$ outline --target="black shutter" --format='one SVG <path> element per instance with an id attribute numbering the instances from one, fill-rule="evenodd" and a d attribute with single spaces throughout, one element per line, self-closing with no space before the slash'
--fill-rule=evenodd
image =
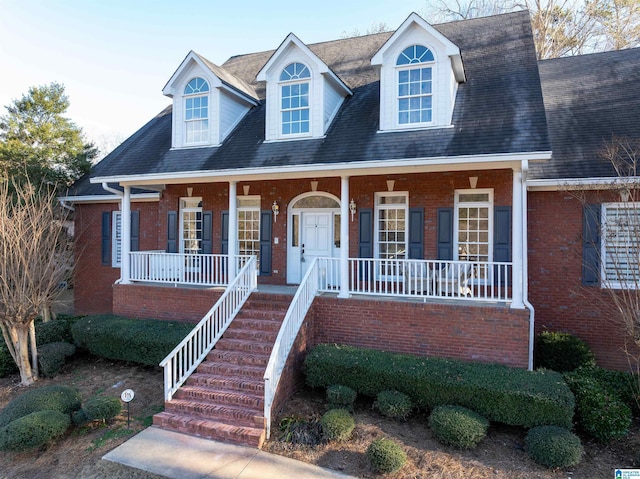
<path id="1" fill-rule="evenodd" d="M 225 255 L 228 254 L 229 227 L 229 211 L 223 211 L 221 217 L 222 221 L 221 228 L 221 254 Z"/>
<path id="2" fill-rule="evenodd" d="M 373 258 L 374 249 L 373 226 L 373 209 L 369 208 L 363 208 L 358 210 L 359 220 L 358 226 L 359 228 L 359 238 L 358 258 Z M 368 280 L 373 271 L 361 263 L 360 266 L 359 276 L 361 280 Z"/>
<path id="3" fill-rule="evenodd" d="M 130 251 L 140 251 L 140 214 L 139 210 L 131 211 L 130 218 Z"/>
<path id="4" fill-rule="evenodd" d="M 496 262 L 511 262 L 511 240 L 512 234 L 511 230 L 512 218 L 512 211 L 511 206 L 498 206 L 494 208 L 494 236 L 493 259 Z M 494 278 L 501 278 L 500 282 L 501 286 L 505 284 L 505 277 L 504 268 L 501 272 L 499 265 L 494 265 Z M 513 272 L 508 278 L 508 285 L 512 284 Z"/>
<path id="5" fill-rule="evenodd" d="M 586 204 L 583 209 L 583 251 L 582 282 L 584 286 L 598 286 L 600 283 L 600 270 L 601 266 L 599 253 L 601 237 L 601 204 Z"/>
<path id="6" fill-rule="evenodd" d="M 409 252 L 408 259 L 424 259 L 424 208 L 411 208 L 409 211 Z"/>
<path id="7" fill-rule="evenodd" d="M 213 213 L 210 211 L 204 211 L 202 214 L 202 236 L 201 249 L 202 254 L 212 254 L 212 225 Z"/>
<path id="8" fill-rule="evenodd" d="M 511 262 L 511 240 L 512 234 L 511 229 L 512 211 L 511 206 L 498 206 L 494 208 L 494 237 L 493 260 L 496 262 Z"/>
<path id="9" fill-rule="evenodd" d="M 167 215 L 167 253 L 178 253 L 178 211 L 169 211 Z"/>
<path id="10" fill-rule="evenodd" d="M 272 271 L 272 210 L 262 210 L 260 214 L 260 267 L 259 271 L 260 275 L 270 276 Z"/>
<path id="11" fill-rule="evenodd" d="M 104 212 L 102 213 L 101 236 L 101 257 L 102 265 L 111 266 L 111 212 Z"/>
<path id="12" fill-rule="evenodd" d="M 373 258 L 373 209 L 369 208 L 363 208 L 358 210 L 359 216 L 359 243 L 358 258 Z"/>
<path id="13" fill-rule="evenodd" d="M 454 217 L 453 212 L 453 208 L 437 208 L 437 259 L 442 260 L 453 260 L 453 221 Z"/>

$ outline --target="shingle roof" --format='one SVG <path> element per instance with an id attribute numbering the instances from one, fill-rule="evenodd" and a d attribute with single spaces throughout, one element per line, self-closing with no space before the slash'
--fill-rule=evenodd
<path id="1" fill-rule="evenodd" d="M 539 66 L 552 150 L 552 161 L 531 165 L 530 178 L 537 179 L 588 178 L 611 176 L 615 174 L 610 162 L 602 158 L 602 148 L 606 142 L 610 142 L 616 137 L 625 137 L 640 140 L 640 48 L 540 61 Z"/>
<path id="2" fill-rule="evenodd" d="M 460 48 L 468 81 L 459 85 L 453 117 L 453 127 L 412 131 L 379 133 L 379 74 L 369 61 L 392 33 L 382 33 L 309 45 L 310 49 L 330 67 L 354 92 L 345 101 L 324 138 L 302 141 L 264 142 L 265 114 L 264 83 L 255 81 L 256 74 L 269 59 L 273 51 L 232 57 L 221 66 L 225 71 L 252 86 L 262 101 L 260 105 L 252 109 L 219 148 L 171 149 L 171 113 L 169 107 L 94 167 L 91 176 L 134 175 L 188 171 L 285 166 L 300 164 L 325 164 L 407 158 L 419 158 L 543 151 L 550 149 L 537 65 L 528 12 L 508 14 L 442 24 L 434 27 Z M 78 195 L 90 190 L 84 179 L 75 186 Z"/>

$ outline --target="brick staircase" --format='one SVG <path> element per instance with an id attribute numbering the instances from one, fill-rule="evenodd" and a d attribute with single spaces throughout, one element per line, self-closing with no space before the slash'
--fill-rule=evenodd
<path id="1" fill-rule="evenodd" d="M 201 437 L 260 448 L 265 438 L 264 397 L 264 374 L 272 348 L 292 297 L 284 294 L 252 293 L 247 301 L 216 346 L 169 402 L 165 402 L 165 411 L 155 415 L 153 423 L 159 427 Z"/>

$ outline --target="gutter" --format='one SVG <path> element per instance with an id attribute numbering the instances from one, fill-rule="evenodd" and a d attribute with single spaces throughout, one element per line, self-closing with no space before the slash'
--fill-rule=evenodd
<path id="1" fill-rule="evenodd" d="M 522 232 L 523 251 L 522 264 L 523 279 L 522 288 L 523 303 L 529 310 L 529 343 L 528 366 L 528 370 L 533 370 L 534 360 L 535 323 L 535 309 L 528 299 L 528 215 L 527 178 L 529 170 L 528 162 L 522 160 L 522 211 L 523 209 Z"/>

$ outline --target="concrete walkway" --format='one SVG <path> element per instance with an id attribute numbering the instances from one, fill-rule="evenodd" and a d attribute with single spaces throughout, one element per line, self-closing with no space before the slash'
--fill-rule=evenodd
<path id="1" fill-rule="evenodd" d="M 144 430 L 103 457 L 104 459 L 173 479 L 282 479 L 286 478 L 315 479 L 348 479 L 352 477 L 340 473 L 252 448 L 213 441 L 168 431 L 153 426 Z"/>

